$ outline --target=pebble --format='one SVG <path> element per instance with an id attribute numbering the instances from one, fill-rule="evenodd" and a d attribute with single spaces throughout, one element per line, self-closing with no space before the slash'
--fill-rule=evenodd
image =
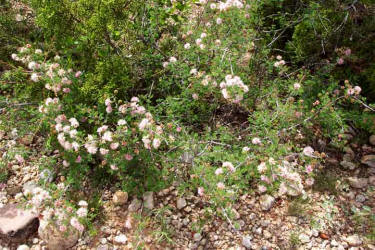
<path id="1" fill-rule="evenodd" d="M 260 204 L 263 211 L 267 211 L 270 210 L 273 205 L 275 201 L 275 198 L 267 194 L 266 195 L 262 195 L 260 198 Z"/>
<path id="2" fill-rule="evenodd" d="M 126 204 L 126 203 L 128 200 L 128 193 L 126 192 L 121 191 L 117 191 L 113 196 L 113 199 L 112 199 L 115 205 L 122 205 Z"/>
<path id="3" fill-rule="evenodd" d="M 358 194 L 355 199 L 356 199 L 356 202 L 361 203 L 365 202 L 366 198 L 364 195 L 360 194 Z"/>
<path id="4" fill-rule="evenodd" d="M 182 198 L 178 198 L 177 201 L 177 208 L 180 210 L 186 206 L 187 204 L 186 199 Z"/>
<path id="5" fill-rule="evenodd" d="M 299 235 L 299 239 L 302 243 L 306 243 L 310 242 L 310 237 L 307 235 L 303 233 Z"/>
<path id="6" fill-rule="evenodd" d="M 369 184 L 373 186 L 375 186 L 375 176 L 370 176 L 369 179 Z"/>
<path id="7" fill-rule="evenodd" d="M 333 239 L 330 244 L 332 245 L 330 246 L 338 246 L 339 245 L 337 241 Z"/>
<path id="8" fill-rule="evenodd" d="M 357 166 L 353 163 L 349 161 L 345 160 L 344 160 L 340 162 L 340 165 L 345 169 L 353 170 L 357 168 Z"/>
<path id="9" fill-rule="evenodd" d="M 265 239 L 269 239 L 273 236 L 272 235 L 269 231 L 265 230 L 264 229 L 263 234 L 263 235 Z"/>
<path id="10" fill-rule="evenodd" d="M 134 198 L 128 208 L 129 211 L 131 212 L 135 212 L 140 209 L 141 205 L 141 201 L 139 199 L 135 198 Z"/>
<path id="11" fill-rule="evenodd" d="M 242 244 L 246 249 L 250 249 L 252 248 L 251 239 L 253 239 L 249 236 L 244 236 L 242 239 Z"/>
<path id="12" fill-rule="evenodd" d="M 154 207 L 154 205 L 153 192 L 149 192 L 151 191 L 144 193 L 143 197 L 144 203 L 144 207 L 150 210 L 152 210 Z"/>
<path id="13" fill-rule="evenodd" d="M 372 168 L 374 168 L 375 166 L 375 155 L 366 155 L 361 158 L 361 163 L 366 165 Z"/>
<path id="14" fill-rule="evenodd" d="M 202 238 L 201 234 L 199 233 L 195 233 L 193 236 L 194 241 L 200 241 Z"/>
<path id="15" fill-rule="evenodd" d="M 18 246 L 17 250 L 29 250 L 30 248 L 26 245 L 22 245 Z"/>
<path id="16" fill-rule="evenodd" d="M 366 178 L 362 178 L 350 177 L 349 176 L 348 181 L 351 187 L 361 189 L 367 187 L 368 181 L 368 179 Z"/>
<path id="17" fill-rule="evenodd" d="M 359 246 L 363 243 L 362 242 L 361 238 L 357 235 L 350 235 L 352 236 L 347 236 L 349 237 L 345 238 L 345 240 L 349 245 L 350 246 Z"/>
<path id="18" fill-rule="evenodd" d="M 114 240 L 115 242 L 120 244 L 124 244 L 126 243 L 128 239 L 127 239 L 126 235 L 122 234 L 119 235 L 114 238 Z"/>
<path id="19" fill-rule="evenodd" d="M 374 146 L 375 146 L 375 135 L 371 135 L 369 138 L 369 143 Z"/>
<path id="20" fill-rule="evenodd" d="M 97 250 L 109 250 L 109 246 L 105 244 L 101 244 L 103 245 L 99 245 L 97 248 Z"/>

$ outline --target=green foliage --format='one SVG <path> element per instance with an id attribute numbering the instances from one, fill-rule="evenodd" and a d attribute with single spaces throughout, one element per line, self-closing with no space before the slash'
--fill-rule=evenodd
<path id="1" fill-rule="evenodd" d="M 188 7 L 184 1 L 172 2 L 164 0 L 152 1 L 129 1 L 125 0 L 111 1 L 90 0 L 68 1 L 37 1 L 31 1 L 37 15 L 37 23 L 42 27 L 46 39 L 52 42 L 61 53 L 72 63 L 71 67 L 78 67 L 88 73 L 82 87 L 83 96 L 86 100 L 93 101 L 106 95 L 111 94 L 116 90 L 118 95 L 125 99 L 139 93 L 146 93 L 152 82 L 156 81 L 154 73 L 156 69 L 160 67 L 164 53 L 158 47 L 159 41 L 165 33 L 174 33 L 179 26 L 178 24 L 182 19 L 181 13 Z"/>

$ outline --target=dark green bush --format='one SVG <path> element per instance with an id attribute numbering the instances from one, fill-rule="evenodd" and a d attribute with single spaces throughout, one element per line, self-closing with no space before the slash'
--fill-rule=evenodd
<path id="1" fill-rule="evenodd" d="M 156 79 L 155 70 L 160 69 L 164 53 L 159 48 L 158 44 L 164 33 L 176 33 L 181 16 L 177 15 L 187 7 L 183 0 L 173 3 L 167 0 L 149 1 L 131 1 L 125 0 L 109 1 L 93 0 L 66 1 L 31 0 L 37 15 L 37 23 L 43 30 L 46 40 L 50 41 L 72 64 L 87 73 L 82 89 L 83 95 L 86 100 L 95 100 L 109 94 L 113 94 L 116 89 L 120 98 L 127 98 L 140 93 L 147 93 L 148 89 Z"/>

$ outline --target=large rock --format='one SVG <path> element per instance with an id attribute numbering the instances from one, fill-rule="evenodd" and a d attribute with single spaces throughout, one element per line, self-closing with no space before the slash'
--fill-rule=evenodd
<path id="1" fill-rule="evenodd" d="M 126 203 L 128 200 L 128 193 L 126 192 L 121 191 L 117 191 L 114 195 L 113 198 L 113 202 L 117 205 L 122 205 L 126 204 Z"/>
<path id="2" fill-rule="evenodd" d="M 52 223 L 50 223 L 45 226 L 40 226 L 38 230 L 39 236 L 41 239 L 45 241 L 48 247 L 48 249 L 59 250 L 63 250 L 68 249 L 72 247 L 77 244 L 78 241 L 80 236 L 80 232 L 77 230 L 69 226 L 67 227 L 67 231 L 63 232 L 61 232 L 58 228 L 58 226 Z"/>
<path id="3" fill-rule="evenodd" d="M 14 243 L 23 243 L 37 231 L 39 224 L 38 216 L 30 210 L 24 210 L 17 207 L 17 204 L 8 204 L 1 208 L 0 209 L 0 242 L 2 241 L 7 244 Z"/>
<path id="4" fill-rule="evenodd" d="M 366 155 L 361 158 L 361 163 L 366 165 L 372 168 L 375 168 L 375 155 Z"/>
<path id="5" fill-rule="evenodd" d="M 260 201 L 261 209 L 265 211 L 266 211 L 270 210 L 273 205 L 275 201 L 275 198 L 271 196 L 266 194 L 267 195 L 264 195 L 260 197 Z"/>
<path id="6" fill-rule="evenodd" d="M 144 203 L 144 207 L 150 210 L 152 210 L 154 207 L 154 205 L 153 192 L 148 192 L 144 193 L 143 197 Z"/>
<path id="7" fill-rule="evenodd" d="M 357 188 L 359 189 L 367 187 L 368 183 L 368 179 L 366 178 L 362 178 L 350 177 L 349 176 L 348 181 L 351 187 Z"/>

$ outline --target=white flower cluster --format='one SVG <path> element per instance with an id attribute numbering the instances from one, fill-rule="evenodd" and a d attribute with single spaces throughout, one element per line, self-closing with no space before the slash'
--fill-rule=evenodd
<path id="1" fill-rule="evenodd" d="M 360 94 L 362 89 L 360 88 L 362 87 L 356 86 L 354 88 L 350 88 L 347 90 L 347 94 L 350 95 L 358 95 Z"/>
<path id="2" fill-rule="evenodd" d="M 244 5 L 241 0 L 228 0 L 224 2 L 220 1 L 218 4 L 217 8 L 221 11 L 226 11 L 231 8 L 237 8 L 241 9 L 245 6 Z"/>
<path id="3" fill-rule="evenodd" d="M 77 153 L 81 145 L 77 142 L 77 137 L 78 131 L 75 129 L 79 127 L 79 122 L 74 118 L 70 118 L 68 121 L 65 115 L 59 115 L 55 120 L 56 123 L 55 128 L 58 133 L 57 139 L 60 144 L 64 149 L 68 151 L 73 149 Z"/>
<path id="4" fill-rule="evenodd" d="M 274 67 L 279 67 L 285 65 L 286 63 L 283 59 L 282 61 L 282 56 L 279 55 L 275 58 L 278 60 L 274 63 Z"/>
<path id="5" fill-rule="evenodd" d="M 43 113 L 56 112 L 61 110 L 62 106 L 61 106 L 59 98 L 55 97 L 56 98 L 52 98 L 48 97 L 43 104 L 39 106 L 39 112 Z"/>
<path id="6" fill-rule="evenodd" d="M 267 191 L 266 185 L 272 185 L 273 182 L 278 179 L 281 181 L 278 192 L 280 196 L 286 194 L 290 196 L 297 196 L 304 193 L 304 187 L 302 184 L 302 180 L 301 175 L 294 168 L 298 165 L 295 162 L 291 163 L 287 161 L 283 161 L 280 166 L 273 158 L 269 158 L 268 162 L 262 162 L 257 166 L 257 170 L 260 175 L 260 179 L 262 182 L 258 186 L 259 193 L 263 193 Z M 308 182 L 312 180 L 310 177 Z"/>
<path id="7" fill-rule="evenodd" d="M 243 98 L 243 94 L 248 92 L 249 90 L 248 86 L 243 83 L 239 76 L 226 75 L 225 79 L 226 80 L 220 83 L 221 92 L 224 98 L 235 103 L 239 103 Z"/>
<path id="8" fill-rule="evenodd" d="M 293 164 L 292 164 L 287 161 L 283 161 L 283 165 L 278 167 L 279 175 L 283 181 L 281 183 L 279 189 L 279 195 L 282 195 L 287 194 L 291 196 L 297 196 L 303 193 L 304 192 L 304 188 L 302 184 L 302 180 L 300 174 L 294 171 L 292 171 L 293 169 Z"/>
<path id="9" fill-rule="evenodd" d="M 28 44 L 24 47 L 19 48 L 19 54 L 12 54 L 11 56 L 13 60 L 21 62 L 27 65 L 28 69 L 32 71 L 30 78 L 33 82 L 38 82 L 42 79 L 46 80 L 45 88 L 52 91 L 56 94 L 63 90 L 64 93 L 68 93 L 71 91 L 69 87 L 72 83 L 71 79 L 80 77 L 82 73 L 79 71 L 74 74 L 72 69 L 67 70 L 62 68 L 60 64 L 56 62 L 44 62 L 42 57 L 43 51 L 39 49 L 32 50 L 32 46 Z M 54 59 L 54 60 L 59 62 L 60 58 L 57 54 Z"/>

